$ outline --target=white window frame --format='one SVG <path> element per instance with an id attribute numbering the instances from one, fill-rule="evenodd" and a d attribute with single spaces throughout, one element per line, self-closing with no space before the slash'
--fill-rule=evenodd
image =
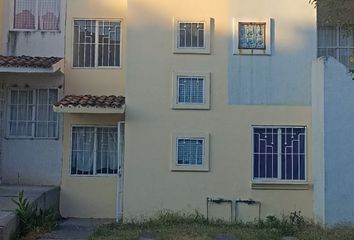
<path id="1" fill-rule="evenodd" d="M 212 18 L 195 18 L 189 19 L 177 18 L 173 18 L 173 52 L 176 54 L 210 54 L 211 52 L 211 28 Z M 204 25 L 204 47 L 179 47 L 179 24 L 181 23 L 203 23 Z"/>
<path id="2" fill-rule="evenodd" d="M 71 68 L 74 69 L 122 69 L 122 49 L 123 41 L 122 43 L 123 37 L 122 38 L 123 30 L 123 20 L 120 18 L 74 18 L 72 21 L 72 37 L 71 46 L 72 50 L 71 63 Z M 80 67 L 74 66 L 74 60 L 73 62 L 74 56 L 74 34 L 75 30 L 74 25 L 75 25 L 75 21 L 95 21 L 96 23 L 96 28 L 95 33 L 96 31 L 95 40 L 95 57 L 94 61 L 95 65 L 92 67 Z M 119 59 L 119 65 L 117 66 L 98 66 L 98 43 L 99 37 L 97 33 L 98 33 L 99 29 L 99 25 L 98 22 L 101 21 L 116 21 L 120 23 L 120 40 L 119 38 L 120 43 L 119 50 L 120 50 Z"/>
<path id="3" fill-rule="evenodd" d="M 172 135 L 172 153 L 170 170 L 172 171 L 181 172 L 185 171 L 186 172 L 206 172 L 210 171 L 209 166 L 209 158 L 210 152 L 209 154 L 210 148 L 210 134 L 201 133 L 195 134 L 191 134 L 175 133 L 173 134 Z M 202 165 L 179 165 L 177 164 L 178 148 L 177 144 L 179 139 L 203 139 L 204 150 L 203 163 Z"/>
<path id="4" fill-rule="evenodd" d="M 251 128 L 252 143 L 251 148 L 252 161 L 251 166 L 251 174 L 252 178 L 251 180 L 252 184 L 287 184 L 291 185 L 302 184 L 307 184 L 308 182 L 308 160 L 307 145 L 308 131 L 307 126 L 299 125 L 253 125 Z M 281 162 L 279 159 L 280 152 L 279 149 L 281 146 L 278 141 L 278 177 L 277 179 L 273 178 L 259 178 L 255 179 L 254 174 L 254 128 L 304 128 L 305 130 L 305 141 L 304 145 L 305 149 L 304 148 L 305 156 L 305 170 L 304 175 L 305 173 L 305 179 L 303 180 L 282 180 L 281 177 L 281 166 Z"/>
<path id="5" fill-rule="evenodd" d="M 117 125 L 97 125 L 93 124 L 89 125 L 79 124 L 75 124 L 70 126 L 70 142 L 69 163 L 69 176 L 74 177 L 116 177 L 119 173 L 119 164 L 118 160 L 119 154 L 118 145 L 117 148 L 117 173 L 109 174 L 108 173 L 102 174 L 97 174 L 96 164 L 97 158 L 96 160 L 97 144 L 97 129 L 100 128 L 113 128 L 117 129 L 117 133 L 118 135 L 118 130 Z M 90 128 L 94 128 L 95 133 L 94 136 L 94 149 L 95 147 L 94 155 L 95 153 L 94 159 L 95 157 L 93 164 L 93 173 L 92 175 L 88 174 L 74 174 L 71 172 L 72 162 L 72 154 L 73 148 L 72 150 L 73 136 L 73 128 L 75 127 L 79 127 L 84 128 L 82 127 Z"/>
<path id="6" fill-rule="evenodd" d="M 32 0 L 37 2 L 36 6 L 35 17 L 35 28 L 33 29 L 19 29 L 14 27 L 15 20 L 14 22 L 15 14 L 15 4 L 14 0 L 11 0 L 10 3 L 10 15 L 9 13 L 10 21 L 9 19 L 10 26 L 10 30 L 16 32 L 16 31 L 21 32 L 61 32 L 61 26 L 62 18 L 62 14 L 66 14 L 64 13 L 62 13 L 62 0 L 57 0 L 59 1 L 58 6 L 59 4 L 59 14 L 58 19 L 59 17 L 58 29 L 54 30 L 49 30 L 39 29 L 38 22 L 38 18 L 39 18 L 38 14 L 39 2 L 38 0 Z"/>
<path id="7" fill-rule="evenodd" d="M 236 55 L 263 55 L 267 56 L 272 54 L 272 45 L 273 41 L 271 33 L 273 32 L 273 28 L 272 30 L 274 24 L 272 24 L 274 20 L 273 18 L 248 19 L 242 19 L 234 18 L 233 21 L 233 54 Z M 265 49 L 239 49 L 239 23 L 253 23 L 257 24 L 258 23 L 262 24 L 265 23 Z"/>
<path id="8" fill-rule="evenodd" d="M 56 127 L 55 132 L 56 136 L 52 137 L 37 137 L 36 138 L 35 133 L 36 115 L 37 104 L 37 100 L 36 91 L 39 90 L 56 90 L 58 98 L 59 98 L 60 94 L 59 89 L 55 88 L 43 88 L 39 87 L 41 88 L 31 88 L 27 89 L 15 88 L 7 88 L 7 106 L 6 115 L 7 113 L 6 120 L 6 138 L 9 139 L 21 139 L 42 140 L 58 140 L 59 138 L 59 116 L 56 112 L 57 116 Z M 11 91 L 15 91 L 13 90 L 25 90 L 32 91 L 33 93 L 33 101 L 32 120 L 33 124 L 32 129 L 32 135 L 30 136 L 14 136 L 10 135 L 10 114 L 11 98 Z"/>
<path id="9" fill-rule="evenodd" d="M 210 108 L 210 95 L 211 89 L 210 84 L 210 79 L 211 73 L 201 72 L 200 73 L 194 72 L 173 72 L 172 77 L 172 86 L 173 84 L 172 91 L 172 109 L 199 110 L 197 109 L 204 110 L 209 110 Z M 179 103 L 178 100 L 179 96 L 178 94 L 179 90 L 178 81 L 180 77 L 187 77 L 185 78 L 192 77 L 190 78 L 199 77 L 204 79 L 204 103 L 200 104 L 201 103 Z"/>

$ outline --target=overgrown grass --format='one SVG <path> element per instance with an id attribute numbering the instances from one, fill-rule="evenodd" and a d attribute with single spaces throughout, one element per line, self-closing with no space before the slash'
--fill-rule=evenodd
<path id="1" fill-rule="evenodd" d="M 90 240 L 136 240 L 142 232 L 150 232 L 154 234 L 158 240 L 214 240 L 217 235 L 223 235 L 234 236 L 241 240 L 278 240 L 285 236 L 294 236 L 301 240 L 354 240 L 354 227 L 343 225 L 328 229 L 325 229 L 311 222 L 306 220 L 297 213 L 293 213 L 289 216 L 280 219 L 272 216 L 263 221 L 259 221 L 252 223 L 245 223 L 229 224 L 222 222 L 207 222 L 205 218 L 198 213 L 193 214 L 175 213 L 166 211 L 161 213 L 155 218 L 139 222 L 132 222 L 120 225 L 114 224 L 100 226 L 91 237 Z"/>

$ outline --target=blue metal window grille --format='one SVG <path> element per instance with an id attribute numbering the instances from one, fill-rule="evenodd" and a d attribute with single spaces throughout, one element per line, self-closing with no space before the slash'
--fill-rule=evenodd
<path id="1" fill-rule="evenodd" d="M 305 168 L 306 160 L 306 129 L 303 127 L 255 127 L 253 130 L 253 175 L 254 179 L 287 180 L 293 181 L 306 179 L 306 166 Z"/>
<path id="2" fill-rule="evenodd" d="M 177 104 L 204 104 L 205 102 L 205 86 L 204 88 L 205 83 L 205 79 L 202 77 L 181 77 L 183 76 L 177 78 L 178 91 Z"/>
<path id="3" fill-rule="evenodd" d="M 205 139 L 203 138 L 178 138 L 176 143 L 177 151 L 176 162 L 177 160 L 177 165 L 182 166 L 199 166 L 203 165 L 204 159 L 204 147 Z"/>

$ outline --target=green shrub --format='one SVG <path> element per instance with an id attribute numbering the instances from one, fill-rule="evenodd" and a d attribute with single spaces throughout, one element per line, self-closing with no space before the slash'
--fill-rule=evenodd
<path id="1" fill-rule="evenodd" d="M 36 206 L 31 205 L 30 201 L 26 198 L 23 190 L 19 194 L 18 199 L 11 199 L 17 205 L 16 213 L 19 219 L 19 227 L 18 232 L 19 238 L 33 231 L 37 231 L 38 232 L 43 231 L 47 231 L 53 229 L 56 225 L 57 215 L 53 209 L 40 209 Z"/>

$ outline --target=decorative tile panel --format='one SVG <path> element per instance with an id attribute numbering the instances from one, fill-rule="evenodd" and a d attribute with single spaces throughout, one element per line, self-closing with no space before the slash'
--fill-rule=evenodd
<path id="1" fill-rule="evenodd" d="M 239 22 L 239 49 L 257 49 L 262 50 L 266 49 L 266 23 L 247 22 Z"/>

